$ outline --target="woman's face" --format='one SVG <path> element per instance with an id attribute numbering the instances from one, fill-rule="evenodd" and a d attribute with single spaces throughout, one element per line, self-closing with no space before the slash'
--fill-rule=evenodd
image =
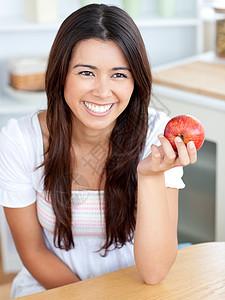
<path id="1" fill-rule="evenodd" d="M 101 130 L 103 129 L 110 130 L 114 127 L 117 117 L 124 111 L 128 104 L 134 88 L 134 80 L 128 63 L 120 47 L 113 41 L 104 41 L 96 39 L 90 39 L 79 42 L 75 48 L 70 63 L 64 89 L 64 98 L 74 115 L 76 124 L 85 128 L 96 130 Z"/>

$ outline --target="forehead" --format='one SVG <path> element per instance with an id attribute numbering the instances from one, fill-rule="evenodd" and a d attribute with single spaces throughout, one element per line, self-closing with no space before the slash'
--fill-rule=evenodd
<path id="1" fill-rule="evenodd" d="M 83 40 L 78 43 L 74 48 L 71 60 L 74 63 L 84 63 L 82 62 L 89 63 L 99 63 L 114 62 L 115 65 L 120 64 L 121 65 L 127 66 L 129 65 L 125 56 L 123 52 L 116 42 L 115 42 L 111 40 L 104 41 L 99 39 L 86 39 L 88 40 Z"/>

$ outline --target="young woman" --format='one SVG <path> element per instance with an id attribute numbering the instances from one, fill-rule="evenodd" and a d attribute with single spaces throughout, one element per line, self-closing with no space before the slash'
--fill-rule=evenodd
<path id="1" fill-rule="evenodd" d="M 33 114 L 18 120 L 12 119 L 2 130 L 0 137 L 0 202 L 3 206 L 19 254 L 24 266 L 13 282 L 11 297 L 18 297 L 93 277 L 136 264 L 142 278 L 147 284 L 155 284 L 164 279 L 176 258 L 177 248 L 178 190 L 184 187 L 182 179 L 182 166 L 196 162 L 196 150 L 192 142 L 185 146 L 181 139 L 176 138 L 178 153 L 174 152 L 169 142 L 162 134 L 169 117 L 148 107 L 151 96 L 151 73 L 143 41 L 137 28 L 132 19 L 118 7 L 94 4 L 82 8 L 70 15 L 61 25 L 51 49 L 46 75 L 47 110 Z"/>

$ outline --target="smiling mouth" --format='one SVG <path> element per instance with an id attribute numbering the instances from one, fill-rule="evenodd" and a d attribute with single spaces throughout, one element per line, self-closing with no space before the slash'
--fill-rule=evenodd
<path id="1" fill-rule="evenodd" d="M 85 101 L 83 101 L 83 102 L 87 109 L 94 113 L 99 114 L 103 114 L 109 111 L 113 105 L 114 104 L 100 105 L 92 104 Z"/>

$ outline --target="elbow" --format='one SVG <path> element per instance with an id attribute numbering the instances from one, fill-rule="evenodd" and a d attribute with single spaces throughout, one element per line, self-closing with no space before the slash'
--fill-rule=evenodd
<path id="1" fill-rule="evenodd" d="M 138 265 L 137 267 L 141 276 L 141 277 L 146 284 L 150 285 L 154 285 L 158 284 L 164 280 L 167 276 L 173 264 L 172 261 L 171 263 L 165 264 L 151 264 L 151 266 L 143 268 L 138 268 Z"/>
<path id="2" fill-rule="evenodd" d="M 138 271 L 142 279 L 146 284 L 150 285 L 154 285 L 158 284 L 164 280 L 167 276 L 176 259 L 177 251 L 177 247 L 175 250 L 170 252 L 170 254 L 166 257 L 162 255 L 147 255 L 152 258 L 151 259 L 145 258 L 148 256 L 138 255 L 137 256 L 137 252 L 134 252 L 136 265 Z"/>
<path id="3" fill-rule="evenodd" d="M 158 284 L 163 281 L 166 277 L 168 273 L 169 272 L 163 272 L 165 273 L 160 272 L 156 273 L 156 271 L 154 274 L 150 274 L 142 275 L 142 278 L 145 283 L 146 284 L 150 285 L 154 285 Z"/>

